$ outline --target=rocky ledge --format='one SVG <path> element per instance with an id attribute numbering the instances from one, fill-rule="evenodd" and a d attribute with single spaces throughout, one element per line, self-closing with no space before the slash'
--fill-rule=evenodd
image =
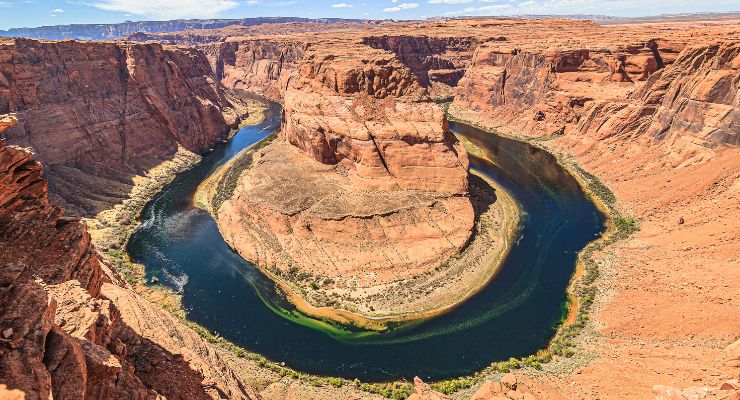
<path id="1" fill-rule="evenodd" d="M 210 149 L 219 140 L 224 138 L 246 112 L 245 104 L 224 90 L 218 81 L 214 80 L 208 60 L 202 52 L 183 47 L 113 42 L 52 42 L 21 39 L 0 39 L 0 114 L 15 112 L 21 122 L 3 133 L 8 143 L 33 148 L 37 158 L 44 164 L 52 199 L 73 215 L 92 216 L 125 199 L 134 185 L 134 177 L 175 156 L 179 146 L 195 154 Z"/>
<path id="2" fill-rule="evenodd" d="M 247 171 L 242 173 L 231 196 L 218 207 L 215 217 L 226 241 L 246 258 L 286 285 L 298 305 L 313 314 L 322 306 L 377 318 L 402 316 L 444 308 L 461 300 L 460 295 L 488 280 L 496 264 L 478 244 L 471 245 L 475 213 L 470 194 L 467 152 L 449 131 L 443 109 L 429 100 L 427 85 L 392 52 L 358 43 L 342 42 L 342 46 L 323 46 L 308 50 L 290 81 L 284 100 L 284 121 L 276 141 L 255 153 Z M 501 234 L 506 215 L 515 209 L 509 198 L 491 207 L 497 196 L 489 193 L 478 210 L 499 227 L 491 230 Z M 487 238 L 496 244 L 489 252 L 500 255 L 506 239 L 501 235 Z M 451 284 L 462 276 L 469 287 Z M 318 312 L 324 317 L 332 317 L 332 313 Z M 351 56 L 362 53 L 362 59 Z"/>

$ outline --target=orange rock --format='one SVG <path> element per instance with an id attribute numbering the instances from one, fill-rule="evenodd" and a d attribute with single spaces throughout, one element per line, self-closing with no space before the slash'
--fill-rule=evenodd
<path id="1" fill-rule="evenodd" d="M 414 393 L 409 396 L 407 400 L 443 400 L 450 398 L 446 396 L 433 390 L 425 383 L 418 377 L 414 377 Z"/>

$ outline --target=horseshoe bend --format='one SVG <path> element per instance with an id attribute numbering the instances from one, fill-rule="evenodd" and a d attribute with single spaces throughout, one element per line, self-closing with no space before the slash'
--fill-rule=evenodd
<path id="1" fill-rule="evenodd" d="M 0 41 L 0 386 L 0 398 L 342 399 L 346 398 L 491 399 L 733 398 L 739 394 L 738 226 L 740 39 L 736 14 L 689 14 L 651 19 L 444 18 L 413 21 L 274 18 L 126 23 L 93 27 L 77 25 L 10 31 Z"/>
<path id="2" fill-rule="evenodd" d="M 329 51 L 323 47 L 303 56 L 307 59 L 291 78 L 284 96 L 283 121 L 276 140 L 255 153 L 247 170 L 242 172 L 231 194 L 213 191 L 222 200 L 210 206 L 225 240 L 243 256 L 295 291 L 309 304 L 310 312 L 331 318 L 333 308 L 341 313 L 336 318 L 375 327 L 384 319 L 393 320 L 408 314 L 423 313 L 430 315 L 465 298 L 463 294 L 480 286 L 491 276 L 513 231 L 517 218 L 503 215 L 516 209 L 511 199 L 499 190 L 504 199 L 489 206 L 478 206 L 493 226 L 476 241 L 473 206 L 469 188 L 467 152 L 449 130 L 443 108 L 431 101 L 426 87 L 393 54 L 358 44 L 356 50 Z M 351 56 L 362 50 L 368 60 Z"/>

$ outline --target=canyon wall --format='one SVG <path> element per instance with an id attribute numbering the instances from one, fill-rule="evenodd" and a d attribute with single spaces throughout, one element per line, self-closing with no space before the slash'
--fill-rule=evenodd
<path id="1" fill-rule="evenodd" d="M 541 397 L 552 399 L 593 398 L 731 398 L 737 395 L 737 374 L 738 290 L 723 283 L 740 279 L 738 264 L 740 228 L 731 222 L 740 218 L 738 182 L 740 119 L 740 58 L 737 26 L 655 24 L 590 28 L 586 26 L 571 34 L 567 27 L 534 23 L 527 27 L 500 29 L 507 41 L 486 41 L 477 49 L 472 63 L 460 81 L 450 111 L 454 116 L 518 138 L 538 138 L 535 142 L 597 177 L 614 192 L 617 210 L 638 220 L 641 231 L 597 254 L 600 276 L 596 283 L 599 288 L 593 319 L 594 332 L 582 334 L 577 350 L 598 356 L 586 365 L 574 367 L 566 378 L 542 377 L 537 380 L 546 384 Z M 549 33 L 551 39 L 545 44 L 537 40 Z"/>
<path id="2" fill-rule="evenodd" d="M 241 102 L 227 94 L 213 77 L 207 58 L 197 50 L 152 44 L 51 42 L 17 39 L 0 42 L 0 113 L 15 112 L 21 122 L 3 134 L 8 143 L 33 148 L 37 158 L 45 165 L 53 200 L 73 214 L 89 216 L 118 202 L 130 191 L 133 177 L 172 157 L 180 146 L 197 153 L 210 149 L 217 140 L 225 138 L 230 128 L 235 127 L 245 110 Z"/>
<path id="3" fill-rule="evenodd" d="M 427 87 L 431 96 L 440 99 L 448 99 L 454 95 L 453 90 L 469 65 L 474 50 L 478 44 L 478 39 L 474 37 L 437 37 L 420 34 L 401 34 L 397 35 L 367 36 L 363 38 L 363 43 L 377 49 L 381 49 L 395 53 L 400 61 L 414 73 L 421 84 Z"/>
<path id="4" fill-rule="evenodd" d="M 295 71 L 308 45 L 305 41 L 286 39 L 282 40 L 233 40 L 202 46 L 203 51 L 209 56 L 216 77 L 228 88 L 245 89 L 258 93 L 274 101 L 281 101 L 286 91 L 290 74 Z"/>
<path id="5" fill-rule="evenodd" d="M 551 134 L 562 133 L 578 124 L 586 113 L 583 106 L 596 102 L 610 103 L 617 102 L 622 103 L 633 88 L 624 82 L 644 81 L 665 65 L 666 60 L 661 56 L 656 41 L 650 41 L 632 46 L 624 46 L 613 49 L 592 50 L 584 48 L 549 50 L 523 48 L 519 43 L 488 41 L 476 49 L 471 66 L 459 83 L 453 105 L 479 112 L 496 120 L 535 134 Z M 673 53 L 672 49 L 660 49 L 664 52 Z"/>
<path id="6" fill-rule="evenodd" d="M 157 398 L 184 399 L 236 398 L 255 399 L 260 397 L 224 365 L 226 361 L 194 332 L 157 307 L 141 299 L 121 282 L 99 259 L 83 223 L 78 219 L 63 216 L 63 210 L 48 201 L 46 180 L 42 178 L 42 168 L 28 150 L 8 145 L 0 141 L 0 285 L 0 379 L 7 388 L 23 392 L 25 399 L 153 399 Z M 7 116 L 0 119 L 0 131 L 12 123 Z"/>
<path id="7" fill-rule="evenodd" d="M 680 137 L 703 146 L 740 143 L 738 137 L 737 61 L 738 45 L 736 41 L 722 41 L 685 47 L 683 43 L 669 43 L 652 39 L 632 44 L 621 44 L 597 50 L 580 48 L 541 51 L 510 43 L 487 42 L 477 49 L 471 66 L 459 83 L 453 106 L 477 112 L 503 126 L 519 129 L 532 135 L 568 135 L 589 136 L 593 141 L 611 137 L 649 137 L 658 142 L 667 139 L 673 141 Z"/>
<path id="8" fill-rule="evenodd" d="M 333 282 L 327 286 L 353 295 L 379 297 L 389 293 L 380 289 L 384 285 L 401 282 L 434 269 L 461 250 L 468 242 L 473 228 L 473 209 L 468 192 L 468 161 L 466 151 L 449 131 L 443 109 L 429 100 L 427 89 L 414 72 L 393 53 L 354 42 L 341 41 L 332 45 L 310 46 L 297 68 L 290 76 L 284 98 L 284 119 L 277 141 L 258 153 L 249 170 L 243 173 L 233 194 L 218 211 L 219 226 L 227 242 L 246 258 L 299 286 L 315 304 L 321 304 L 307 286 L 314 280 Z M 407 302 L 399 298 L 388 302 L 352 301 L 356 311 L 379 314 L 406 311 Z M 353 289 L 374 287 L 364 294 Z M 312 279 L 296 279 L 306 273 Z"/>

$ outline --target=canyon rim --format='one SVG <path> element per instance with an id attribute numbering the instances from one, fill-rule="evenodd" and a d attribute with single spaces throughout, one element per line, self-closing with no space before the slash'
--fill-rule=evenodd
<path id="1" fill-rule="evenodd" d="M 424 399 L 648 399 L 737 398 L 740 394 L 740 110 L 740 18 L 735 14 L 708 14 L 649 20 L 546 18 L 444 18 L 408 21 L 276 18 L 58 27 L 10 31 L 0 44 L 0 398 L 137 399 L 348 399 L 401 398 Z M 284 295 L 305 314 L 362 331 L 386 330 L 404 320 L 428 319 L 467 301 L 496 277 L 526 213 L 497 177 L 470 175 L 480 144 L 452 134 L 451 121 L 530 144 L 529 156 L 552 155 L 608 217 L 608 230 L 582 250 L 574 267 L 560 326 L 539 353 L 496 360 L 472 375 L 426 384 L 420 378 L 376 383 L 307 374 L 249 351 L 187 318 L 179 292 L 145 276 L 147 266 L 130 263 L 125 246 L 151 200 L 177 176 L 204 161 L 243 127 L 262 122 L 267 100 L 280 104 L 279 127 L 274 134 L 218 165 L 200 186 L 194 201 L 210 213 L 225 243 L 279 285 Z M 545 182 L 558 169 L 536 171 Z"/>

